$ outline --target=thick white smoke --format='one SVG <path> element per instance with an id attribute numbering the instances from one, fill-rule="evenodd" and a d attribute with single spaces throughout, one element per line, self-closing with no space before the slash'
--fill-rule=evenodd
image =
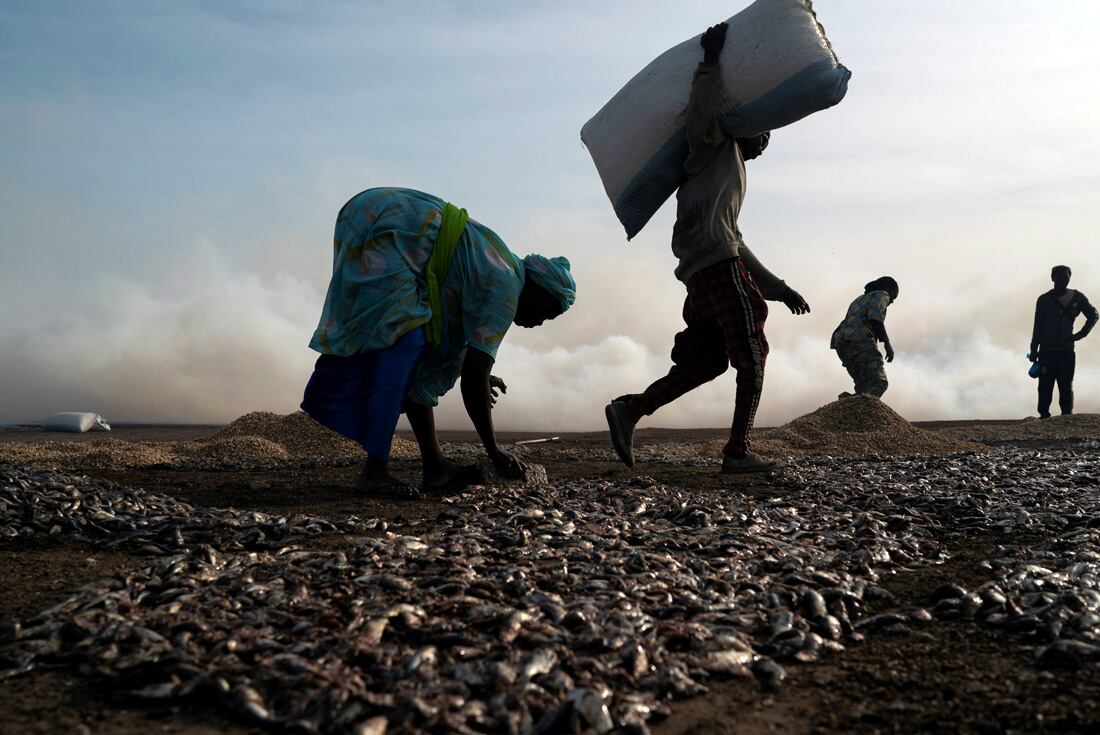
<path id="1" fill-rule="evenodd" d="M 53 412 L 68 410 L 95 411 L 116 422 L 220 423 L 257 408 L 290 412 L 296 405 L 313 359 L 305 344 L 310 336 L 302 328 L 318 312 L 319 295 L 313 286 L 284 273 L 268 278 L 230 267 L 211 247 L 201 247 L 198 261 L 192 260 L 184 273 L 175 272 L 146 285 L 115 277 L 79 282 L 43 300 L 18 322 L 8 321 L 0 332 L 0 422 L 34 422 Z"/>
<path id="2" fill-rule="evenodd" d="M 143 285 L 119 278 L 92 281 L 69 292 L 67 305 L 41 300 L 39 308 L 11 311 L 0 335 L 0 421 L 35 421 L 57 410 L 92 410 L 118 422 L 221 423 L 251 410 L 295 411 L 315 357 L 305 346 L 319 314 L 324 284 L 314 273 L 309 279 L 280 272 L 262 276 L 233 265 L 212 246 L 206 244 L 160 279 Z M 622 276 L 621 251 L 610 250 L 576 265 L 581 301 L 565 316 L 533 331 L 514 327 L 502 347 L 495 371 L 510 385 L 495 414 L 499 429 L 575 431 L 603 429 L 602 406 L 614 395 L 638 391 L 667 370 L 672 337 L 681 326 L 679 312 L 684 292 L 659 262 L 665 254 L 648 250 L 629 278 Z M 899 356 L 887 369 L 891 385 L 885 399 L 910 420 L 1018 417 L 1034 413 L 1035 383 L 1026 376 L 1030 310 L 1035 295 L 1006 290 L 983 297 L 983 312 L 997 317 L 974 319 L 973 292 L 961 287 L 915 294 L 903 281 L 902 297 L 891 309 L 887 322 Z M 767 330 L 772 347 L 758 425 L 776 425 L 826 403 L 851 385 L 828 343 L 828 335 L 862 285 L 854 282 L 849 293 L 798 283 L 815 308 L 811 316 L 795 317 L 773 303 Z M 719 427 L 729 424 L 735 385 L 732 371 L 646 419 L 646 426 Z M 1086 341 L 1079 347 L 1078 410 L 1095 410 L 1100 401 L 1100 366 L 1093 365 L 1094 346 Z M 469 428 L 457 389 L 443 398 L 438 416 L 441 428 Z"/>
<path id="3" fill-rule="evenodd" d="M 602 407 L 608 399 L 625 392 L 640 391 L 653 379 L 662 375 L 670 363 L 666 355 L 654 352 L 626 336 L 612 336 L 599 343 L 569 350 L 559 348 L 545 353 L 516 348 L 501 359 L 498 371 L 510 384 L 509 394 L 498 409 L 497 424 L 504 428 L 582 430 L 603 429 Z M 899 347 L 898 358 L 886 368 L 891 385 L 884 399 L 909 420 L 988 418 L 1018 418 L 1035 414 L 1036 382 L 1026 376 L 1028 364 L 1022 352 L 994 342 L 982 329 L 956 335 L 952 342 L 961 347 L 916 351 Z M 777 425 L 835 399 L 840 390 L 851 390 L 851 382 L 827 342 L 828 333 L 773 339 L 757 425 Z M 679 428 L 727 426 L 733 411 L 734 380 L 732 371 L 664 408 L 641 425 Z M 1095 411 L 1100 399 L 1100 368 L 1086 364 L 1080 349 L 1075 395 L 1079 411 Z M 894 340 L 904 341 L 904 333 L 896 328 Z"/>

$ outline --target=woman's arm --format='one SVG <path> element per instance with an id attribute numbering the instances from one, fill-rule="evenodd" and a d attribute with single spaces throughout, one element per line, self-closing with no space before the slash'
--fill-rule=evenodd
<path id="1" fill-rule="evenodd" d="M 490 372 L 494 362 L 493 358 L 483 351 L 475 348 L 468 348 L 462 367 L 461 391 L 465 408 L 491 460 L 507 476 L 521 478 L 525 475 L 523 464 L 516 458 L 498 447 L 492 420 L 492 392 L 490 382 Z"/>

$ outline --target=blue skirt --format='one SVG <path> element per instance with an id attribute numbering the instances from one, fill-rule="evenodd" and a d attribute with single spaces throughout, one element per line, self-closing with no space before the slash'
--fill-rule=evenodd
<path id="1" fill-rule="evenodd" d="M 388 349 L 347 356 L 320 355 L 306 388 L 301 408 L 319 423 L 359 443 L 371 457 L 388 461 L 394 432 L 419 359 L 423 354 L 426 342 L 424 328 L 420 327 L 400 338 Z"/>

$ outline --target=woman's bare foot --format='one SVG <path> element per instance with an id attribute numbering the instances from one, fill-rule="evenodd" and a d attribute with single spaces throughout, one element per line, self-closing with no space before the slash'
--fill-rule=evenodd
<path id="1" fill-rule="evenodd" d="M 480 471 L 478 465 L 461 465 L 446 459 L 424 468 L 424 475 L 421 489 L 426 492 L 439 492 L 460 489 L 469 484 L 477 482 Z"/>
<path id="2" fill-rule="evenodd" d="M 421 494 L 409 484 L 389 474 L 387 464 L 370 458 L 354 482 L 354 490 L 361 495 L 376 497 L 385 497 L 405 499 L 419 498 Z"/>

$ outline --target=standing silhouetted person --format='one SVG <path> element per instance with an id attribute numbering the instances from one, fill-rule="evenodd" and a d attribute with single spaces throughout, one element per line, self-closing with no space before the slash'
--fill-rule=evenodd
<path id="1" fill-rule="evenodd" d="M 1062 415 L 1072 414 L 1073 406 L 1072 383 L 1075 371 L 1074 343 L 1088 335 L 1100 318 L 1096 309 L 1081 292 L 1068 288 L 1072 272 L 1068 266 L 1059 265 L 1052 268 L 1051 277 L 1054 287 L 1039 297 L 1036 303 L 1030 358 L 1040 364 L 1038 410 L 1040 418 L 1049 418 L 1054 386 L 1057 382 L 1059 393 L 1059 404 Z M 1087 319 L 1081 330 L 1075 333 L 1073 329 L 1074 322 L 1083 313 Z"/>

